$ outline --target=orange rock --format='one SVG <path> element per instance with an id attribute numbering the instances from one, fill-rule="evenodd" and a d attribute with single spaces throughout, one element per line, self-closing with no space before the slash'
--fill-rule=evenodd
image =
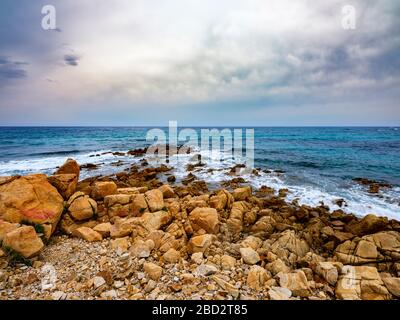
<path id="1" fill-rule="evenodd" d="M 74 159 L 68 158 L 64 164 L 55 172 L 56 175 L 61 174 L 75 174 L 78 180 L 79 180 L 80 171 L 80 167 L 79 165 Z"/>
<path id="2" fill-rule="evenodd" d="M 32 226 L 24 226 L 9 232 L 6 234 L 3 240 L 3 246 L 7 248 L 8 247 L 22 255 L 23 257 L 28 258 L 32 257 L 38 254 L 44 245 L 41 239 L 37 234 L 35 230 Z"/>
<path id="3" fill-rule="evenodd" d="M 48 180 L 58 191 L 64 198 L 64 199 L 68 199 L 75 191 L 77 186 L 78 180 L 76 174 L 59 174 L 48 177 Z"/>

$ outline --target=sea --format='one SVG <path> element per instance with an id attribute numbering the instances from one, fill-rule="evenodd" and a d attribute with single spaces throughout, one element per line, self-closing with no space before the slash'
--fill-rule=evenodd
<path id="1" fill-rule="evenodd" d="M 243 178 L 255 188 L 265 185 L 277 189 L 288 188 L 288 201 L 296 200 L 301 204 L 314 206 L 323 203 L 333 210 L 340 209 L 361 216 L 371 213 L 400 220 L 400 128 L 396 127 L 255 127 L 254 132 L 254 166 L 259 169 L 259 174 L 245 173 Z M 0 127 L 0 176 L 9 175 L 25 175 L 35 173 L 51 174 L 68 158 L 74 158 L 81 164 L 91 163 L 99 165 L 97 170 L 82 170 L 81 178 L 112 174 L 126 169 L 140 161 L 138 157 L 114 155 L 111 152 L 121 152 L 144 147 L 151 143 L 145 139 L 151 127 Z M 236 160 L 208 154 L 201 159 L 205 166 L 196 168 L 195 175 L 216 187 L 220 182 L 232 179 L 229 173 Z M 385 188 L 378 194 L 368 194 L 368 188 L 353 181 L 354 178 L 366 178 L 391 184 L 392 188 Z M 188 174 L 184 163 L 180 162 L 173 172 L 179 180 Z M 345 204 L 341 207 L 335 202 L 339 199 L 343 199 Z M 190 163 L 192 157 L 188 155 L 181 160 Z M 159 128 L 165 131 L 168 135 L 168 128 Z M 198 132 L 203 128 L 192 128 Z M 201 154 L 202 150 L 196 150 Z"/>

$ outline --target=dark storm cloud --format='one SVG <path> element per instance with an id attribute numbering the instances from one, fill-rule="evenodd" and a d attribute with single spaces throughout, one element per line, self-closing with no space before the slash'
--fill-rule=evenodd
<path id="1" fill-rule="evenodd" d="M 80 58 L 80 57 L 74 54 L 68 54 L 64 55 L 64 61 L 67 65 L 74 66 L 78 66 L 78 62 Z"/>
<path id="2" fill-rule="evenodd" d="M 17 61 L 12 61 L 10 58 L 6 57 L 0 57 L 0 84 L 3 84 L 9 80 L 15 79 L 24 78 L 28 75 L 26 70 L 21 67 L 28 64 L 29 63 Z"/>

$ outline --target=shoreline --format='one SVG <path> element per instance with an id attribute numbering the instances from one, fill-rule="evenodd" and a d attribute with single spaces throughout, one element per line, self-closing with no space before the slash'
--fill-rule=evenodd
<path id="1" fill-rule="evenodd" d="M 52 176 L 38 175 L 16 178 L 2 178 L 0 182 L 0 239 L 3 243 L 0 259 L 0 299 L 18 299 L 23 297 L 33 299 L 223 299 L 398 299 L 400 287 L 400 221 L 369 215 L 362 218 L 339 210 L 331 211 L 325 206 L 312 207 L 285 200 L 287 191 L 265 187 L 253 189 L 237 176 L 218 190 L 209 191 L 207 181 L 197 180 L 195 171 L 191 172 L 181 181 L 176 181 L 166 165 L 151 168 L 142 162 L 114 175 L 79 180 L 80 166 L 70 159 Z M 58 280 L 53 281 L 46 272 L 51 269 L 55 271 Z M 352 287 L 345 287 L 348 279 L 354 279 Z M 30 208 L 24 207 L 31 201 L 38 201 Z M 32 264 L 27 266 L 17 261 Z"/>

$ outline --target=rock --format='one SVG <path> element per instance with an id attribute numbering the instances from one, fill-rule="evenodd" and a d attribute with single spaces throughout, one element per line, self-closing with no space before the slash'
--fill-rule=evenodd
<path id="1" fill-rule="evenodd" d="M 111 223 L 107 222 L 108 223 L 101 223 L 97 225 L 93 228 L 93 230 L 101 234 L 103 238 L 110 236 L 111 227 L 112 227 Z"/>
<path id="2" fill-rule="evenodd" d="M 383 232 L 379 232 L 375 234 L 366 236 L 361 238 L 372 243 L 376 246 L 379 253 L 385 257 L 385 260 L 400 261 L 400 233 L 393 231 L 385 231 Z"/>
<path id="3" fill-rule="evenodd" d="M 171 218 L 171 216 L 168 211 L 158 211 L 156 212 L 147 212 L 142 215 L 142 217 L 140 217 L 141 225 L 149 232 L 156 230 L 158 230 L 169 222 Z"/>
<path id="4" fill-rule="evenodd" d="M 297 237 L 294 231 L 290 230 L 285 230 L 287 231 L 282 232 L 280 236 L 271 246 L 271 251 L 281 258 L 283 261 L 287 261 L 293 263 L 298 259 L 304 257 L 310 249 L 306 241 Z"/>
<path id="5" fill-rule="evenodd" d="M 133 187 L 129 187 L 125 188 L 118 188 L 117 190 L 117 194 L 133 195 L 140 194 L 139 188 Z"/>
<path id="6" fill-rule="evenodd" d="M 277 287 L 273 286 L 268 292 L 271 301 L 272 300 L 290 300 L 288 299 L 292 296 L 292 292 L 289 289 L 281 287 Z"/>
<path id="7" fill-rule="evenodd" d="M 191 255 L 191 259 L 194 263 L 199 264 L 201 264 L 203 261 L 203 253 L 201 252 L 196 252 Z"/>
<path id="8" fill-rule="evenodd" d="M 80 171 L 80 167 L 79 165 L 74 159 L 68 158 L 64 164 L 55 172 L 55 175 L 66 174 L 75 174 L 77 178 L 78 181 L 79 179 Z"/>
<path id="9" fill-rule="evenodd" d="M 155 281 L 159 280 L 160 276 L 161 277 L 163 269 L 159 266 L 154 263 L 145 263 L 144 265 L 144 269 L 147 274 L 149 277 L 151 279 Z"/>
<path id="10" fill-rule="evenodd" d="M 202 235 L 193 237 L 189 240 L 188 247 L 189 252 L 193 253 L 198 252 L 205 252 L 211 245 L 213 240 L 213 236 L 209 234 L 204 234 Z"/>
<path id="11" fill-rule="evenodd" d="M 28 222 L 34 224 L 40 224 L 45 227 L 48 226 L 48 232 L 45 233 L 47 240 L 54 231 L 63 211 L 64 206 L 63 199 L 56 189 L 47 180 L 46 175 L 40 174 L 36 174 L 12 179 L 0 185 L 0 219 L 13 223 Z"/>
<path id="12" fill-rule="evenodd" d="M 133 216 L 141 216 L 146 212 L 148 212 L 148 207 L 144 194 L 140 194 L 136 195 L 132 195 L 132 203 L 131 208 Z"/>
<path id="13" fill-rule="evenodd" d="M 282 272 L 282 273 L 286 273 L 290 272 L 290 269 L 281 259 L 277 258 L 277 259 L 270 263 L 265 266 L 265 268 L 269 271 L 274 275 L 275 275 Z"/>
<path id="14" fill-rule="evenodd" d="M 378 217 L 372 214 L 368 214 L 359 221 L 354 220 L 349 223 L 345 226 L 346 231 L 350 232 L 358 236 L 361 236 L 375 233 L 386 229 L 389 223 L 387 217 Z"/>
<path id="15" fill-rule="evenodd" d="M 248 199 L 252 195 L 252 191 L 250 186 L 246 186 L 248 187 L 238 188 L 233 191 L 233 196 L 236 202 L 237 201 L 244 201 Z"/>
<path id="16" fill-rule="evenodd" d="M 212 278 L 219 286 L 234 298 L 236 299 L 239 297 L 239 293 L 240 293 L 238 288 L 217 276 L 213 275 Z"/>
<path id="17" fill-rule="evenodd" d="M 116 216 L 121 217 L 126 217 L 132 214 L 132 196 L 127 194 L 117 194 L 115 195 L 109 195 L 104 198 L 104 204 L 107 210 L 107 213 L 110 219 Z"/>
<path id="18" fill-rule="evenodd" d="M 393 231 L 384 231 L 371 235 L 365 236 L 360 239 L 354 239 L 351 241 L 346 241 L 337 247 L 334 253 L 335 257 L 344 264 L 350 264 L 355 265 L 381 261 L 396 261 L 400 260 L 400 233 Z"/>
<path id="19" fill-rule="evenodd" d="M 168 175 L 167 181 L 171 183 L 175 182 L 176 181 L 176 177 L 173 175 L 169 176 Z"/>
<path id="20" fill-rule="evenodd" d="M 56 292 L 52 293 L 52 299 L 55 300 L 65 300 L 67 296 L 63 291 L 54 291 Z"/>
<path id="21" fill-rule="evenodd" d="M 335 294 L 337 298 L 345 300 L 382 300 L 390 298 L 390 294 L 386 288 L 375 267 L 359 266 L 344 266 L 342 269 L 342 273 L 339 278 L 335 291 Z"/>
<path id="22" fill-rule="evenodd" d="M 217 210 L 212 208 L 196 208 L 190 213 L 189 217 L 192 227 L 195 231 L 202 229 L 206 231 L 208 233 L 216 233 L 218 230 L 218 226 L 219 222 Z"/>
<path id="23" fill-rule="evenodd" d="M 121 254 L 128 251 L 130 245 L 128 237 L 122 237 L 124 238 L 119 238 L 111 240 L 110 245 L 111 243 L 111 248 L 117 251 L 118 254 Z"/>
<path id="24" fill-rule="evenodd" d="M 166 262 L 171 263 L 175 263 L 179 262 L 180 258 L 180 252 L 172 248 L 165 253 L 164 253 L 163 257 Z"/>
<path id="25" fill-rule="evenodd" d="M 252 266 L 248 274 L 247 279 L 247 285 L 251 288 L 255 290 L 260 290 L 262 289 L 264 285 L 266 280 L 268 280 L 268 275 L 267 271 L 263 268 L 259 266 Z"/>
<path id="26" fill-rule="evenodd" d="M 260 257 L 258 253 L 254 250 L 251 248 L 240 248 L 240 253 L 242 258 L 245 263 L 251 265 L 255 264 L 260 261 Z"/>
<path id="27" fill-rule="evenodd" d="M 384 284 L 390 293 L 395 296 L 399 298 L 400 296 L 400 278 L 390 277 L 386 277 L 382 279 L 384 283 Z"/>
<path id="28" fill-rule="evenodd" d="M 154 190 L 150 190 L 145 193 L 145 198 L 148 206 L 151 212 L 153 212 L 161 210 L 164 208 L 163 194 L 160 190 L 156 189 L 152 189 Z"/>
<path id="29" fill-rule="evenodd" d="M 154 241 L 150 239 L 146 241 L 145 241 L 138 239 L 133 244 L 130 251 L 134 257 L 142 258 L 146 258 L 150 256 L 151 251 L 153 250 L 155 246 Z"/>
<path id="30" fill-rule="evenodd" d="M 128 236 L 132 233 L 132 225 L 127 221 L 123 219 L 118 219 L 120 220 L 116 220 L 114 224 L 111 226 L 110 233 L 110 237 L 114 239 L 117 238 L 122 238 Z"/>
<path id="31" fill-rule="evenodd" d="M 309 286 L 307 280 L 307 278 L 304 272 L 300 270 L 290 273 L 280 273 L 276 276 L 278 277 L 280 286 L 286 288 L 290 290 L 294 296 L 305 297 L 307 297 L 311 295 L 310 287 Z"/>
<path id="32" fill-rule="evenodd" d="M 0 219 L 0 244 L 1 242 L 7 233 L 11 232 L 11 231 L 15 230 L 20 227 L 20 224 L 16 223 L 10 223 Z"/>
<path id="33" fill-rule="evenodd" d="M 262 240 L 260 238 L 252 236 L 247 236 L 242 242 L 241 240 L 240 246 L 244 248 L 248 247 L 253 249 L 256 250 L 260 248 L 262 244 Z"/>
<path id="34" fill-rule="evenodd" d="M 100 276 L 95 276 L 93 279 L 93 284 L 96 289 L 106 284 L 106 282 L 104 278 Z"/>
<path id="35" fill-rule="evenodd" d="M 217 193 L 217 195 L 211 197 L 209 203 L 210 207 L 215 209 L 219 211 L 222 210 L 226 209 L 230 210 L 234 201 L 233 197 L 229 192 L 225 190 L 222 190 Z"/>
<path id="36" fill-rule="evenodd" d="M 99 233 L 88 227 L 78 227 L 74 232 L 75 235 L 89 242 L 102 241 L 102 235 Z"/>
<path id="37" fill-rule="evenodd" d="M 117 193 L 117 186 L 114 182 L 110 181 L 107 181 L 103 182 L 95 182 L 93 188 L 92 187 L 91 197 L 96 200 L 103 200 L 106 196 L 111 195 L 113 195 Z"/>
<path id="38" fill-rule="evenodd" d="M 244 213 L 250 210 L 251 208 L 250 204 L 244 201 L 237 201 L 232 204 L 232 208 L 228 218 L 227 225 L 228 229 L 232 235 L 237 235 L 242 231 L 243 227 L 243 219 Z"/>
<path id="39" fill-rule="evenodd" d="M 75 220 L 78 221 L 88 220 L 97 214 L 97 203 L 92 199 L 88 196 L 81 192 L 77 192 L 71 196 L 66 205 L 68 214 Z"/>
<path id="40" fill-rule="evenodd" d="M 235 258 L 228 255 L 223 255 L 221 258 L 221 265 L 222 269 L 226 270 L 230 270 L 235 267 L 236 261 L 236 259 Z"/>
<path id="41" fill-rule="evenodd" d="M 270 235 L 274 232 L 275 226 L 275 220 L 270 216 L 262 216 L 256 221 L 254 225 L 251 226 L 250 231 L 253 233 L 261 233 L 265 235 L 265 236 Z"/>
<path id="42" fill-rule="evenodd" d="M 158 188 L 162 193 L 164 199 L 173 198 L 175 197 L 175 194 L 171 186 L 167 185 L 164 185 Z"/>
<path id="43" fill-rule="evenodd" d="M 66 201 L 75 191 L 77 186 L 78 181 L 78 177 L 74 174 L 59 174 L 48 177 L 48 181 L 54 186 L 63 197 Z"/>
<path id="44" fill-rule="evenodd" d="M 209 264 L 201 264 L 196 268 L 195 273 L 198 276 L 209 276 L 214 274 L 218 272 L 218 268 L 213 265 Z"/>
<path id="45" fill-rule="evenodd" d="M 30 258 L 38 254 L 42 249 L 44 245 L 41 239 L 37 234 L 35 230 L 32 226 L 23 226 L 9 232 L 4 236 L 3 241 L 3 247 L 12 249 L 14 251 L 20 254 L 25 258 Z"/>
<path id="46" fill-rule="evenodd" d="M 317 262 L 311 264 L 312 270 L 317 274 L 327 281 L 332 286 L 336 285 L 340 271 L 343 266 L 341 263 L 337 262 Z"/>

